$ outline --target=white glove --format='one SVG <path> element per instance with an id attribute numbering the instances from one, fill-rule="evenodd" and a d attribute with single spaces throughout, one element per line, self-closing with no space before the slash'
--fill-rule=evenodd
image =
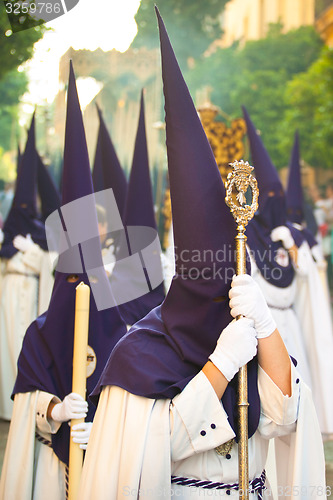
<path id="1" fill-rule="evenodd" d="M 0 229 L 0 244 L 2 244 L 4 239 L 4 234 L 1 228 Z"/>
<path id="2" fill-rule="evenodd" d="M 71 393 L 66 396 L 62 402 L 55 405 L 52 410 L 51 417 L 54 421 L 63 422 L 73 419 L 85 418 L 88 411 L 88 404 L 79 394 L 75 393 Z"/>
<path id="3" fill-rule="evenodd" d="M 295 243 L 290 231 L 288 227 L 284 226 L 279 226 L 275 228 L 274 228 L 270 235 L 272 240 L 272 241 L 276 242 L 277 241 L 281 241 L 285 249 L 288 250 L 295 245 Z"/>
<path id="4" fill-rule="evenodd" d="M 26 234 L 28 235 L 25 237 L 21 235 L 18 235 L 14 237 L 13 242 L 14 247 L 18 249 L 20 251 L 24 253 L 32 246 L 34 245 L 30 234 Z"/>
<path id="5" fill-rule="evenodd" d="M 231 284 L 231 288 L 229 292 L 231 315 L 234 317 L 241 315 L 254 321 L 254 327 L 257 333 L 257 338 L 265 338 L 272 334 L 276 328 L 276 324 L 269 309 L 263 294 L 257 283 L 253 279 L 250 275 L 245 274 L 243 275 L 234 276 Z"/>
<path id="6" fill-rule="evenodd" d="M 216 348 L 209 358 L 213 363 L 225 377 L 229 382 L 239 370 L 239 368 L 246 364 L 256 355 L 257 349 L 257 344 L 256 333 L 253 327 L 253 321 L 246 318 L 240 318 L 238 321 L 234 320 L 223 330 L 217 342 Z"/>
<path id="7" fill-rule="evenodd" d="M 72 439 L 73 437 L 73 442 L 78 443 L 80 444 L 80 448 L 84 450 L 88 449 L 87 448 L 89 438 L 91 430 L 92 424 L 92 422 L 82 422 L 84 423 L 75 424 L 72 428 L 71 433 Z"/>

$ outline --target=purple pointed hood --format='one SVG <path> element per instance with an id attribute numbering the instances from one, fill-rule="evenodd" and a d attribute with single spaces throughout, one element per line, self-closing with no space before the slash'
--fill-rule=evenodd
<path id="1" fill-rule="evenodd" d="M 72 365 L 76 286 L 82 281 L 89 285 L 88 275 L 85 271 L 84 248 L 83 243 L 72 247 L 59 258 L 59 264 L 63 264 L 65 254 L 70 257 L 74 266 L 73 273 L 77 275 L 76 283 L 68 282 L 69 273 L 56 272 L 55 281 L 48 311 L 36 319 L 27 330 L 18 362 L 18 374 L 13 394 L 41 390 L 54 394 L 63 399 L 72 389 Z M 92 181 L 81 111 L 78 99 L 73 69 L 71 64 L 68 89 L 62 194 L 62 203 L 65 204 L 93 193 Z M 113 347 L 126 331 L 126 327 L 121 318 L 117 308 L 97 310 L 94 294 L 90 293 L 89 335 L 88 343 L 96 355 L 96 368 L 87 379 L 87 394 L 95 386 L 101 374 L 102 370 Z M 52 448 L 62 462 L 68 464 L 69 434 L 69 427 L 66 421 L 56 434 L 52 436 Z M 86 421 L 92 421 L 96 407 L 90 403 Z M 96 244 L 95 249 L 99 253 L 96 257 L 96 264 L 101 263 L 101 248 Z M 72 214 L 82 226 L 82 214 Z M 104 269 L 97 277 L 103 279 L 108 283 Z M 93 203 L 92 220 L 95 220 L 97 231 L 97 219 Z M 84 268 L 78 273 L 79 266 Z"/>
<path id="2" fill-rule="evenodd" d="M 295 224 L 300 226 L 304 223 L 305 216 L 304 215 L 304 202 L 302 184 L 300 159 L 299 136 L 298 130 L 295 133 L 294 142 L 289 163 L 289 173 L 286 194 L 288 225 L 293 235 L 295 242 L 298 247 L 306 240 L 311 247 L 317 244 L 317 242 L 310 231 L 306 228 L 301 229 L 301 227 L 297 229 L 292 225 Z"/>
<path id="3" fill-rule="evenodd" d="M 149 167 L 145 120 L 144 99 L 142 90 L 141 96 L 139 121 L 138 125 L 131 171 L 126 200 L 123 221 L 125 227 L 138 226 L 150 227 L 157 231 L 157 227 L 155 218 L 153 197 Z M 151 310 L 162 302 L 165 296 L 163 282 L 161 284 L 144 295 L 138 298 L 120 305 L 119 310 L 126 324 L 132 325 L 148 314 Z M 127 246 L 127 240 L 123 236 L 120 243 Z M 162 276 L 162 264 L 160 264 L 160 273 Z M 123 254 L 123 250 L 121 247 L 118 251 Z M 149 275 L 145 271 L 145 278 Z"/>
<path id="4" fill-rule="evenodd" d="M 44 223 L 50 214 L 59 208 L 61 203 L 60 198 L 60 194 L 48 170 L 41 159 L 37 152 L 38 161 L 37 180 L 38 191 L 41 203 L 41 217 Z"/>
<path id="5" fill-rule="evenodd" d="M 97 109 L 100 122 L 93 171 L 93 181 L 95 192 L 111 188 L 113 189 L 114 194 L 121 217 L 124 211 L 127 189 L 127 181 L 123 170 L 121 166 L 109 133 L 105 124 L 102 113 L 97 105 Z"/>
<path id="6" fill-rule="evenodd" d="M 289 163 L 289 173 L 286 193 L 286 197 L 288 220 L 301 225 L 304 219 L 303 208 L 303 194 L 301 182 L 301 168 L 300 164 L 299 141 L 299 136 L 298 132 L 295 132 L 294 142 Z"/>
<path id="7" fill-rule="evenodd" d="M 39 220 L 37 212 L 37 163 L 38 159 L 35 147 L 35 114 L 34 112 L 28 134 L 25 150 L 20 162 L 18 174 L 16 182 L 15 192 L 11 207 L 3 227 L 4 235 L 4 240 L 0 252 L 1 258 L 11 258 L 18 251 L 12 244 L 14 237 L 20 234 L 24 236 L 31 234 L 33 241 L 39 245 L 42 249 L 47 250 L 47 244 L 44 224 Z"/>
<path id="8" fill-rule="evenodd" d="M 284 190 L 277 171 L 271 160 L 269 155 L 245 107 L 243 106 L 243 113 L 247 128 L 247 133 L 249 141 L 251 154 L 252 164 L 254 167 L 259 189 L 259 198 L 258 200 L 260 220 L 271 230 L 278 226 L 282 225 L 286 223 L 286 210 Z"/>
<path id="9" fill-rule="evenodd" d="M 98 394 L 103 385 L 117 385 L 139 395 L 152 398 L 173 398 L 201 370 L 215 346 L 221 332 L 231 320 L 228 297 L 232 277 L 234 273 L 234 239 L 236 235 L 236 225 L 224 201 L 225 192 L 222 180 L 212 152 L 178 64 L 161 17 L 156 8 L 157 19 L 159 23 L 165 103 L 168 161 L 176 257 L 177 273 L 162 305 L 152 310 L 145 318 L 138 322 L 118 344 L 112 354 L 94 394 Z M 249 394 L 250 406 L 249 415 L 249 435 L 253 434 L 258 424 L 260 410 L 257 386 L 257 363 L 255 358 L 248 366 Z M 222 400 L 232 426 L 237 434 L 237 376 L 228 385 Z"/>
<path id="10" fill-rule="evenodd" d="M 259 270 L 265 279 L 275 286 L 282 287 L 286 287 L 290 285 L 294 276 L 294 270 L 290 257 L 287 266 L 280 266 L 277 261 L 278 255 L 282 246 L 282 242 L 272 242 L 270 235 L 272 230 L 276 227 L 287 224 L 286 205 L 284 190 L 276 169 L 272 162 L 268 153 L 245 107 L 243 107 L 243 112 L 246 123 L 251 154 L 252 164 L 255 169 L 255 174 L 259 187 L 258 211 L 253 219 L 249 223 L 247 231 L 247 242 L 252 252 Z"/>

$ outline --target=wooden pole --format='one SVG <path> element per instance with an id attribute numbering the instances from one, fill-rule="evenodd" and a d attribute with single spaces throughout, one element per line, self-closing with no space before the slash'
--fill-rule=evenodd
<path id="1" fill-rule="evenodd" d="M 75 316 L 74 335 L 73 361 L 72 384 L 72 391 L 80 395 L 85 399 L 86 395 L 87 359 L 89 320 L 90 287 L 82 282 L 76 288 Z M 68 500 L 78 500 L 78 492 L 81 473 L 83 462 L 83 451 L 78 443 L 74 443 L 70 437 L 69 460 L 69 483 Z M 84 418 L 80 419 L 71 419 L 71 428 L 76 424 L 84 422 Z"/>

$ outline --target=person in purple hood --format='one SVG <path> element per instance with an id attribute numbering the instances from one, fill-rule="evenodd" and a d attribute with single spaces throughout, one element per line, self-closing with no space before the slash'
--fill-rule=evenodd
<path id="1" fill-rule="evenodd" d="M 249 473 L 251 498 L 263 498 L 265 490 L 265 464 L 269 438 L 276 436 L 288 437 L 296 431 L 299 405 L 307 393 L 290 359 L 260 290 L 249 275 L 234 277 L 234 251 L 235 223 L 224 201 L 225 191 L 216 163 L 175 57 L 161 17 L 157 11 L 160 35 L 166 119 L 166 133 L 176 261 L 176 275 L 163 303 L 134 325 L 115 347 L 91 398 L 99 401 L 86 454 L 79 494 L 80 500 L 135 498 L 139 499 L 223 497 L 238 496 L 238 477 L 237 372 L 242 365 L 248 365 L 249 409 Z M 321 487 L 324 480 L 324 463 L 322 454 L 309 478 Z M 231 319 L 240 314 L 246 316 L 236 322 Z M 291 464 L 286 453 L 285 460 L 287 468 Z M 316 432 L 315 421 L 312 430 Z"/>
<path id="2" fill-rule="evenodd" d="M 63 211 L 70 204 L 84 197 L 89 203 L 88 211 L 83 218 L 81 210 L 71 214 L 70 224 L 86 228 L 90 219 L 89 230 L 96 236 L 70 247 L 59 255 L 52 294 L 48 310 L 31 323 L 25 335 L 18 362 L 18 373 L 13 391 L 14 407 L 5 454 L 0 484 L 0 498 L 27 500 L 65 500 L 70 435 L 85 450 L 96 408 L 92 402 L 87 402 L 79 395 L 72 392 L 72 369 L 76 287 L 81 281 L 89 285 L 93 291 L 102 286 L 104 292 L 110 289 L 110 285 L 103 266 L 90 167 L 81 111 L 78 99 L 73 69 L 70 65 L 68 92 L 62 191 Z M 87 393 L 91 392 L 98 381 L 112 348 L 126 332 L 126 327 L 117 309 L 107 302 L 102 307 L 91 292 L 89 318 L 88 349 L 90 361 L 87 365 Z M 69 428 L 68 420 L 86 417 L 87 421 Z M 72 237 L 67 227 L 68 219 L 64 219 L 63 236 Z M 86 243 L 91 250 L 87 262 Z"/>
<path id="3" fill-rule="evenodd" d="M 4 236 L 0 251 L 0 256 L 3 267 L 2 289 L 0 305 L 0 350 L 1 354 L 0 373 L 0 418 L 11 420 L 12 404 L 10 397 L 17 372 L 17 360 L 21 347 L 23 338 L 27 328 L 37 315 L 45 312 L 49 304 L 53 283 L 52 264 L 48 250 L 44 223 L 40 219 L 37 209 L 37 179 L 38 155 L 35 146 L 35 116 L 33 115 L 24 153 L 20 162 L 13 201 L 5 222 L 3 230 Z"/>

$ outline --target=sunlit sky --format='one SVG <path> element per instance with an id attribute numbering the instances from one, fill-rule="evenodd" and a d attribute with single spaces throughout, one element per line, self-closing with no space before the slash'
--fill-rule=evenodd
<path id="1" fill-rule="evenodd" d="M 66 14 L 47 24 L 54 31 L 45 33 L 44 38 L 35 44 L 35 50 L 33 59 L 24 65 L 28 72 L 30 82 L 29 91 L 24 97 L 26 112 L 34 105 L 43 104 L 52 102 L 58 91 L 58 81 L 59 59 L 69 48 L 94 50 L 99 47 L 105 51 L 113 49 L 124 52 L 129 46 L 138 31 L 134 18 L 140 4 L 140 0 L 80 0 L 77 6 Z M 99 89 L 95 86 L 94 82 L 81 80 L 78 84 L 78 90 L 82 108 L 84 108 L 96 94 Z"/>

